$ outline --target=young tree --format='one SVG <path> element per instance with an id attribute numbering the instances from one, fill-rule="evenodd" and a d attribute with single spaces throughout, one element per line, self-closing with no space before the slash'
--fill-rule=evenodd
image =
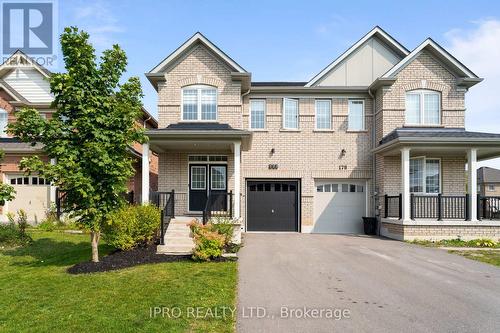
<path id="1" fill-rule="evenodd" d="M 135 142 L 146 142 L 144 130 L 135 125 L 135 121 L 140 113 L 142 92 L 139 79 L 135 77 L 130 78 L 123 84 L 118 83 L 127 66 L 127 59 L 123 50 L 117 44 L 102 53 L 101 61 L 97 63 L 94 49 L 89 42 L 89 34 L 74 27 L 66 28 L 60 38 L 66 73 L 53 74 L 50 79 L 50 85 L 54 98 L 53 107 L 57 110 L 52 119 L 44 120 L 35 109 L 23 109 L 17 115 L 17 122 L 9 126 L 10 132 L 25 142 L 42 143 L 49 158 L 57 160 L 55 164 L 42 161 L 37 155 L 21 160 L 21 168 L 28 172 L 38 172 L 66 193 L 63 208 L 76 218 L 83 227 L 91 232 L 92 261 L 99 262 L 98 249 L 101 227 L 111 212 L 124 203 L 122 195 L 126 190 L 126 182 L 134 173 L 132 162 L 129 152 L 129 146 Z"/>
<path id="2" fill-rule="evenodd" d="M 0 206 L 6 205 L 4 204 L 6 203 L 4 202 L 13 200 L 15 197 L 15 193 L 16 193 L 14 189 L 11 185 L 4 183 L 0 183 Z M 0 161 L 2 160 L 5 154 L 4 152 L 0 150 Z"/>

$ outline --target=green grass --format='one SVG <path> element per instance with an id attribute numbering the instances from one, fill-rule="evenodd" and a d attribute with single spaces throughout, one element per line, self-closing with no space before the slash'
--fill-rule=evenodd
<path id="1" fill-rule="evenodd" d="M 462 251 L 453 250 L 448 252 L 461 255 L 467 258 L 491 264 L 498 266 L 500 266 L 500 251 L 496 250 L 486 250 Z"/>
<path id="2" fill-rule="evenodd" d="M 224 319 L 211 318 L 203 319 L 189 318 L 186 312 L 187 307 L 215 308 L 235 306 L 235 294 L 237 279 L 237 267 L 235 262 L 209 263 L 181 262 L 142 265 L 117 271 L 80 275 L 71 275 L 65 272 L 68 267 L 78 262 L 87 261 L 90 257 L 89 235 L 66 234 L 59 232 L 34 232 L 30 233 L 34 240 L 33 244 L 27 248 L 4 249 L 0 251 L 0 332 L 25 332 L 30 331 L 45 332 L 234 332 L 235 318 L 228 316 Z M 184 315 L 177 319 L 162 317 L 151 318 L 149 310 L 153 307 L 179 307 Z M 101 256 L 112 250 L 109 246 L 101 245 L 100 250 Z"/>
<path id="3" fill-rule="evenodd" d="M 448 240 L 433 241 L 425 240 L 413 240 L 408 243 L 420 245 L 428 247 L 474 247 L 495 248 L 500 248 L 500 242 L 496 242 L 488 239 L 478 239 L 467 241 L 462 240 L 458 239 L 452 239 Z"/>

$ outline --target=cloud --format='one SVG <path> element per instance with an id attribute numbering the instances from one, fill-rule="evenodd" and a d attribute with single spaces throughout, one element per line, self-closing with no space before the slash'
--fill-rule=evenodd
<path id="1" fill-rule="evenodd" d="M 500 20 L 494 19 L 486 19 L 472 22 L 468 29 L 455 29 L 451 30 L 444 35 L 447 41 L 447 49 L 477 75 L 485 79 L 484 81 L 471 88 L 466 95 L 466 129 L 471 130 L 498 133 L 500 130 L 498 125 L 500 122 L 500 99 L 498 95 L 500 84 Z M 487 165 L 500 168 L 500 159 L 496 159 L 481 163 Z"/>
<path id="2" fill-rule="evenodd" d="M 113 14 L 108 4 L 98 0 L 99 1 L 86 1 L 80 6 L 75 7 L 74 17 L 76 22 L 78 22 L 78 26 L 87 31 L 90 35 L 90 40 L 96 49 L 100 50 L 108 48 L 116 42 L 116 34 L 124 32 L 125 30 L 118 22 L 117 18 Z"/>
<path id="3" fill-rule="evenodd" d="M 344 17 L 336 14 L 332 14 L 334 15 L 331 15 L 328 21 L 320 24 L 316 26 L 315 33 L 321 36 L 329 35 L 334 32 L 339 30 L 337 29 L 340 28 L 344 27 L 349 23 L 347 19 Z"/>

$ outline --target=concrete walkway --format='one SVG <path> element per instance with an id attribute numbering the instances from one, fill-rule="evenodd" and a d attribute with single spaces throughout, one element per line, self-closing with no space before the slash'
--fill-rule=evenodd
<path id="1" fill-rule="evenodd" d="M 423 247 L 385 239 L 339 235 L 281 234 L 246 234 L 239 261 L 238 317 L 237 328 L 239 332 L 477 332 L 498 332 L 500 325 L 500 268 L 475 261 L 437 249 Z"/>

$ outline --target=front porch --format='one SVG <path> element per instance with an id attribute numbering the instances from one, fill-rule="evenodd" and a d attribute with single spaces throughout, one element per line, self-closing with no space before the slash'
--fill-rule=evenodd
<path id="1" fill-rule="evenodd" d="M 483 133 L 467 132 L 461 129 L 410 129 L 399 129 L 385 137 L 375 151 L 377 158 L 377 168 L 383 169 L 381 176 L 377 181 L 379 192 L 378 216 L 381 223 L 380 234 L 402 240 L 425 239 L 435 240 L 457 238 L 472 239 L 483 238 L 500 239 L 500 197 L 481 196 L 477 194 L 477 165 L 478 161 L 500 156 L 500 135 Z"/>
<path id="2" fill-rule="evenodd" d="M 148 186 L 143 186 L 143 203 L 150 202 L 163 209 L 161 229 L 161 245 L 165 244 L 166 248 L 162 248 L 162 252 L 187 251 L 189 232 L 185 222 L 195 219 L 207 223 L 213 215 L 225 217 L 238 221 L 241 217 L 241 152 L 249 149 L 251 142 L 251 133 L 247 131 L 234 129 L 225 124 L 213 123 L 180 123 L 169 125 L 167 128 L 147 131 L 149 141 L 146 145 L 159 155 L 159 171 L 158 192 L 147 193 Z M 149 179 L 143 179 L 143 183 L 147 184 Z M 147 162 L 149 158 L 143 158 L 143 163 Z M 175 248 L 176 241 L 180 247 Z M 144 153 L 149 150 L 143 149 Z"/>

